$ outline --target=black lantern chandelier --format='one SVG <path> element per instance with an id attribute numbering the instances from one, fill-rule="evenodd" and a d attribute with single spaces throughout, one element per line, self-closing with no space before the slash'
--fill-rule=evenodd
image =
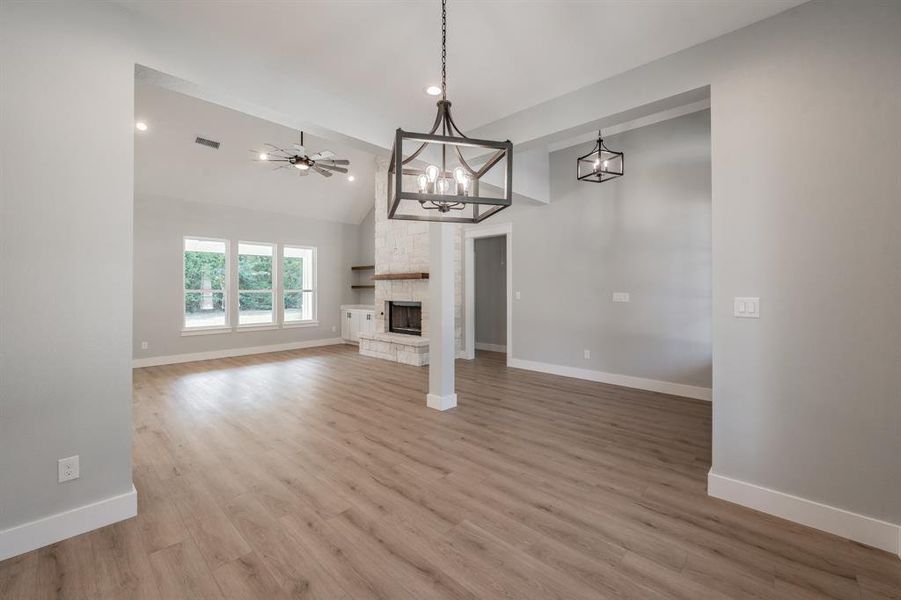
<path id="1" fill-rule="evenodd" d="M 622 176 L 624 172 L 624 153 L 613 151 L 607 148 L 599 130 L 597 142 L 593 150 L 587 154 L 577 159 L 577 180 L 601 183 Z"/>
<path id="2" fill-rule="evenodd" d="M 388 219 L 468 223 L 480 222 L 512 204 L 512 162 L 513 146 L 509 140 L 502 142 L 470 138 L 461 132 L 451 116 L 451 102 L 447 100 L 446 79 L 446 0 L 442 0 L 442 65 L 441 100 L 437 102 L 438 111 L 433 125 L 428 133 L 413 133 L 397 129 L 388 172 Z M 410 151 L 404 158 L 406 148 Z"/>

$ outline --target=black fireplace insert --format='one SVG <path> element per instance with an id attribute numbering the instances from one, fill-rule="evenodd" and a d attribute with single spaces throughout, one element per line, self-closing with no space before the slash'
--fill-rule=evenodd
<path id="1" fill-rule="evenodd" d="M 422 332 L 421 327 L 421 302 L 397 301 L 389 301 L 388 320 L 389 332 L 403 334 L 421 336 Z"/>

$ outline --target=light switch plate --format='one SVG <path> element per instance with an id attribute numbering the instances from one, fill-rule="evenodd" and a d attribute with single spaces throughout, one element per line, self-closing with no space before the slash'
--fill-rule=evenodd
<path id="1" fill-rule="evenodd" d="M 58 464 L 58 482 L 60 483 L 79 478 L 79 456 L 75 455 L 67 458 L 59 459 Z"/>
<path id="2" fill-rule="evenodd" d="M 734 300 L 734 316 L 740 318 L 759 318 L 760 299 L 756 297 L 736 297 Z"/>
<path id="3" fill-rule="evenodd" d="M 630 294 L 627 292 L 614 292 L 612 295 L 612 302 L 621 302 L 626 303 L 630 302 Z"/>

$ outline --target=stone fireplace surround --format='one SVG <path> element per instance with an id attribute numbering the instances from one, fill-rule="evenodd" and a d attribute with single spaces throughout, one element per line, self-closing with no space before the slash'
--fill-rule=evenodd
<path id="1" fill-rule="evenodd" d="M 429 280 L 375 280 L 375 322 L 373 334 L 360 334 L 359 354 L 406 364 L 421 366 L 428 365 L 429 338 L 429 306 L 428 291 Z M 429 250 L 429 222 L 391 220 L 387 219 L 387 159 L 380 159 L 375 179 L 375 274 L 429 272 L 430 263 Z M 388 301 L 420 302 L 422 306 L 422 336 L 388 333 Z M 463 330 L 462 227 L 455 224 L 455 343 L 458 356 L 462 356 Z"/>

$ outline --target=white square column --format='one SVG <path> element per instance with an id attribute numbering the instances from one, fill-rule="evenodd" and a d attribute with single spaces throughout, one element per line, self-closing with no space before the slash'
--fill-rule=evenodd
<path id="1" fill-rule="evenodd" d="M 442 411 L 455 407 L 458 403 L 455 391 L 455 322 L 454 318 L 455 304 L 454 236 L 455 224 L 431 222 L 429 231 L 430 245 L 429 303 L 430 330 L 429 335 L 429 392 L 427 396 L 427 406 Z"/>

